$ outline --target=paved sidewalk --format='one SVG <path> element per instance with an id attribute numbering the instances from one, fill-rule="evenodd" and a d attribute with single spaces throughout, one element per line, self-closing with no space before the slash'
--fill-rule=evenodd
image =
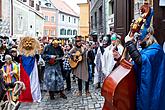
<path id="1" fill-rule="evenodd" d="M 83 95 L 81 97 L 77 97 L 73 94 L 76 92 L 77 88 L 77 84 L 74 82 L 72 82 L 72 90 L 70 92 L 66 91 L 65 92 L 67 96 L 67 100 L 65 99 L 60 98 L 59 94 L 56 94 L 55 99 L 56 100 L 50 100 L 48 93 L 49 92 L 43 92 L 42 94 L 43 98 L 41 103 L 22 103 L 20 109 L 18 110 L 102 110 L 103 102 L 104 104 L 104 99 L 100 94 L 100 89 L 98 89 L 96 90 L 92 84 L 90 84 L 90 88 L 91 96 L 87 97 L 86 96 L 84 91 L 83 90 Z M 83 85 L 84 87 L 84 84 Z"/>

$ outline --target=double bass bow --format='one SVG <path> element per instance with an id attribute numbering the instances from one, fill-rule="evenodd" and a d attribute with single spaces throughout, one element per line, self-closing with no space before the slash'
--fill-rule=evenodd
<path id="1" fill-rule="evenodd" d="M 133 69 L 133 65 L 127 60 L 126 59 L 127 50 L 125 47 L 124 49 L 121 60 L 119 66 L 114 69 L 105 79 L 103 85 L 101 89 L 101 94 L 105 99 L 103 110 L 135 110 L 136 106 L 136 81 L 135 74 Z M 140 9 L 142 13 L 142 15 L 136 20 L 131 23 L 130 28 L 129 36 L 132 37 L 133 37 L 135 33 L 140 31 L 141 27 L 145 22 L 147 17 L 149 16 L 151 8 L 150 7 L 148 3 L 143 4 Z"/>

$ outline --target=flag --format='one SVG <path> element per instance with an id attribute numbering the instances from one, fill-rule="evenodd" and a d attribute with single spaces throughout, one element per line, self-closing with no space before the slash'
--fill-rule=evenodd
<path id="1" fill-rule="evenodd" d="M 25 86 L 26 86 L 26 90 L 22 91 L 20 95 L 19 101 L 22 102 L 40 102 L 41 100 L 41 93 L 39 81 L 38 76 L 38 72 L 37 63 L 35 57 L 27 56 L 29 57 L 23 56 L 21 56 L 20 71 L 20 81 L 24 82 Z"/>

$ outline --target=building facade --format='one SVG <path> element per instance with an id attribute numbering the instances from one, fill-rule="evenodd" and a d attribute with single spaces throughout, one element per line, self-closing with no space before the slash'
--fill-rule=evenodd
<path id="1" fill-rule="evenodd" d="M 57 37 L 58 33 L 57 35 L 57 19 L 58 21 L 57 14 L 57 10 L 54 6 L 51 1 L 47 0 L 41 0 L 41 10 L 44 16 L 44 28 L 43 37 L 51 38 L 56 37 Z"/>
<path id="2" fill-rule="evenodd" d="M 40 4 L 39 0 L 14 0 L 13 5 L 14 3 L 13 8 L 13 36 L 14 38 L 18 38 L 24 35 L 29 35 L 35 37 L 42 37 L 43 35 L 43 27 L 44 19 L 42 13 L 41 15 Z"/>
<path id="3" fill-rule="evenodd" d="M 114 28 L 114 0 L 105 0 L 105 22 L 106 34 L 105 32 L 106 35 L 110 34 L 111 30 L 112 32 Z"/>
<path id="4" fill-rule="evenodd" d="M 103 0 L 90 0 L 90 30 L 91 32 L 89 33 L 95 32 L 99 35 L 104 35 L 106 33 L 105 24 L 106 24 L 105 21 L 105 13 L 104 15 L 105 11 L 105 1 Z"/>
<path id="5" fill-rule="evenodd" d="M 0 34 L 10 36 L 12 34 L 11 27 L 12 26 L 11 23 L 11 6 L 12 0 L 0 0 Z"/>
<path id="6" fill-rule="evenodd" d="M 80 35 L 84 37 L 85 39 L 88 38 L 89 34 L 89 17 L 90 19 L 89 12 L 89 3 L 80 3 L 78 4 L 80 8 L 80 27 L 79 25 L 80 29 Z"/>
<path id="7" fill-rule="evenodd" d="M 63 1 L 61 0 L 51 0 L 51 1 L 56 9 L 58 10 L 57 13 L 57 38 L 64 39 L 69 39 L 74 37 L 79 34 L 79 15 L 75 12 L 74 11 L 72 8 Z"/>

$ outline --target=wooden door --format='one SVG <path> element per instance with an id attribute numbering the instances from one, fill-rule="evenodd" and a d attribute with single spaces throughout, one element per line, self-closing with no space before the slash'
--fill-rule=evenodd
<path id="1" fill-rule="evenodd" d="M 155 36 L 159 43 L 159 44 L 163 45 L 163 43 L 165 40 L 165 6 L 159 6 L 159 1 L 161 0 L 155 0 L 153 1 L 154 13 L 154 24 L 153 22 L 155 31 Z"/>
<path id="2" fill-rule="evenodd" d="M 133 9 L 132 11 L 133 7 L 133 0 L 115 0 L 114 3 L 114 9 L 115 7 L 114 12 L 114 28 L 115 32 L 116 32 L 124 38 L 127 34 L 130 28 L 130 25 L 133 18 Z"/>

